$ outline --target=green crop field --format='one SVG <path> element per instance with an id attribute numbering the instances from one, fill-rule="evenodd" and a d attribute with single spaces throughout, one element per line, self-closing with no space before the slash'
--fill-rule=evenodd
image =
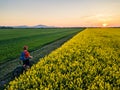
<path id="1" fill-rule="evenodd" d="M 0 29 L 0 63 L 2 63 L 9 60 L 19 57 L 20 53 L 21 52 L 24 45 L 28 45 L 29 47 L 29 51 L 32 51 L 37 49 L 44 45 L 59 39 L 74 33 L 74 34 L 82 30 L 83 29 L 79 29 L 75 28 L 77 29 L 63 28 L 58 28 L 54 29 Z"/>
<path id="2" fill-rule="evenodd" d="M 37 64 L 33 65 L 29 70 L 19 77 L 12 81 L 6 86 L 6 90 L 28 90 L 26 89 L 33 90 L 120 90 L 120 28 L 89 28 L 79 33 L 59 48 L 40 60 Z"/>

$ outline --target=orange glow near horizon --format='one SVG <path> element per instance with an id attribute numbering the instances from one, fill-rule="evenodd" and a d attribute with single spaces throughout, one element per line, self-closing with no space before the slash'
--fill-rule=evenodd
<path id="1" fill-rule="evenodd" d="M 86 16 L 82 17 L 84 16 L 80 17 L 65 17 L 51 18 L 47 17 L 46 19 L 45 16 L 43 20 L 43 18 L 36 18 L 38 17 L 30 18 L 29 15 L 27 19 L 26 16 L 26 14 L 24 17 L 18 18 L 17 19 L 13 17 L 11 18 L 2 17 L 2 19 L 0 16 L 0 26 L 14 26 L 25 25 L 32 26 L 41 24 L 42 25 L 52 26 L 65 27 L 96 27 L 94 26 L 103 27 L 109 27 L 120 26 L 119 20 L 120 21 L 119 17 L 116 17 L 113 15 L 110 16 L 106 14 L 107 15 L 98 15 L 100 14 L 96 15 L 98 14 L 94 15 Z"/>
<path id="2" fill-rule="evenodd" d="M 92 19 L 84 19 L 80 18 L 79 20 L 73 19 L 75 20 L 72 19 L 71 21 L 70 19 L 64 20 L 54 20 L 52 21 L 51 19 L 43 21 L 44 20 L 19 20 L 18 22 L 13 20 L 8 20 L 10 21 L 5 20 L 2 22 L 0 22 L 0 26 L 14 26 L 25 25 L 32 26 L 41 24 L 42 25 L 53 26 L 68 27 L 73 27 L 71 26 L 76 27 L 80 27 L 78 26 L 83 27 L 92 27 L 96 26 L 101 27 L 110 27 L 119 26 L 120 22 L 119 24 L 119 19 L 118 21 L 116 20 L 107 21 L 104 23 L 103 21 L 99 21 L 96 19 L 90 18 Z"/>

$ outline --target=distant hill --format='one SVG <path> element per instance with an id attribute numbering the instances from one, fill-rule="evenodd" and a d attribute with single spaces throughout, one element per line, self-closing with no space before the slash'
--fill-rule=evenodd
<path id="1" fill-rule="evenodd" d="M 32 28 L 54 28 L 54 26 L 50 26 L 42 25 L 35 25 L 37 26 L 32 26 Z"/>
<path id="2" fill-rule="evenodd" d="M 29 28 L 29 26 L 23 25 L 19 26 L 11 26 L 14 28 Z"/>
<path id="3" fill-rule="evenodd" d="M 22 25 L 18 26 L 0 26 L 0 28 L 56 28 L 53 26 L 41 25 L 29 26 L 25 25 Z"/>

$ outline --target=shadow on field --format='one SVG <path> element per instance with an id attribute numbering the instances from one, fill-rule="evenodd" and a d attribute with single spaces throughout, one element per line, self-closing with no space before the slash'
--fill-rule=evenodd
<path id="1" fill-rule="evenodd" d="M 22 74 L 25 70 L 26 71 L 24 67 L 22 65 L 14 69 L 14 71 L 12 73 L 12 78 L 10 79 L 14 79 L 15 77 L 19 77 L 21 73 Z M 30 61 L 30 67 L 34 64 L 36 63 L 34 61 Z"/>
<path id="2" fill-rule="evenodd" d="M 24 74 L 22 73 L 26 71 L 24 67 L 23 67 L 21 63 L 21 66 L 16 67 L 13 71 L 9 73 L 4 76 L 6 78 L 1 79 L 0 86 L 0 90 L 3 89 L 4 89 L 4 85 L 11 81 L 20 76 L 20 74 Z M 34 63 L 35 65 L 35 62 L 30 60 L 30 68 Z"/>

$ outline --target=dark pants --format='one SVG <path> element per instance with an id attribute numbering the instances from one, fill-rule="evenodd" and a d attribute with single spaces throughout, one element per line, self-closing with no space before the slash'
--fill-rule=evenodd
<path id="1" fill-rule="evenodd" d="M 25 60 L 23 60 L 23 65 L 27 65 L 28 67 L 30 64 L 29 59 Z"/>

